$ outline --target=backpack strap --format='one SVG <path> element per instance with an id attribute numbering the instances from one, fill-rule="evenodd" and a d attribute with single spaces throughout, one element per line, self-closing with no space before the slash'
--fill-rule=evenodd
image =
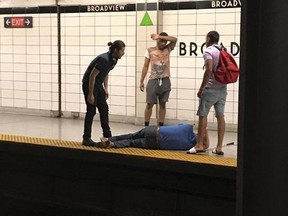
<path id="1" fill-rule="evenodd" d="M 226 47 L 224 47 L 223 43 L 220 43 L 220 47 L 216 46 L 213 47 L 217 48 L 219 51 L 223 50 L 227 51 Z"/>

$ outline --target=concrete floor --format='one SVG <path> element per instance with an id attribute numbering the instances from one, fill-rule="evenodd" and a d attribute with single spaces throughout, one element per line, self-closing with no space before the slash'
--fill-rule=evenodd
<path id="1" fill-rule="evenodd" d="M 22 114 L 0 113 L 0 133 L 5 134 L 25 136 L 55 139 L 73 141 L 82 141 L 82 137 L 84 121 L 82 118 L 78 119 L 66 118 L 58 118 L 46 117 Z M 224 137 L 223 150 L 225 153 L 225 157 L 237 158 L 237 132 L 226 132 Z M 135 132 L 144 127 L 140 125 L 128 124 L 124 123 L 110 122 L 110 125 L 113 135 L 117 135 L 127 133 Z M 96 119 L 93 124 L 92 133 L 92 138 L 97 142 L 102 135 L 102 131 L 99 123 Z M 216 131 L 209 131 L 210 141 L 210 150 L 216 145 L 217 135 Z M 235 143 L 232 145 L 226 145 L 229 143 Z M 212 155 L 211 150 L 207 153 Z"/>

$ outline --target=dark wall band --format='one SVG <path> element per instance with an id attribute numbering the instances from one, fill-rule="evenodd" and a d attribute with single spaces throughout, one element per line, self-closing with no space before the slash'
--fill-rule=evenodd
<path id="1" fill-rule="evenodd" d="M 135 4 L 114 4 L 100 5 L 94 4 L 96 5 L 62 6 L 60 4 L 60 12 L 64 13 L 95 12 L 119 12 L 140 11 L 151 10 L 149 11 L 157 10 L 158 3 L 139 3 Z M 177 10 L 200 9 L 208 9 L 215 8 L 213 9 L 222 8 L 220 9 L 227 8 L 237 8 L 241 7 L 241 0 L 223 0 L 219 1 L 197 1 L 179 2 L 159 3 L 159 10 L 163 11 L 168 10 Z M 0 14 L 21 14 L 44 13 L 57 13 L 57 5 L 53 6 L 49 6 L 29 7 L 18 7 L 4 8 L 0 8 Z"/>

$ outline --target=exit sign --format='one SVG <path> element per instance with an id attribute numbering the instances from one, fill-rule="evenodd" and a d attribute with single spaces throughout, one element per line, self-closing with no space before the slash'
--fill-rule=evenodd
<path id="1" fill-rule="evenodd" d="M 32 28 L 33 26 L 33 21 L 32 17 L 4 17 L 4 27 L 7 28 Z"/>

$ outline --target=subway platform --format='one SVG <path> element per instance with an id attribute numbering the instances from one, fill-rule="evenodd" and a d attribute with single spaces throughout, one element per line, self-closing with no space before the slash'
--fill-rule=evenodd
<path id="1" fill-rule="evenodd" d="M 1 160 L 0 171 L 0 200 L 3 204 L 0 211 L 14 215 L 23 215 L 23 212 L 32 215 L 51 215 L 57 213 L 61 215 L 140 215 L 191 215 L 187 208 L 193 208 L 194 215 L 207 215 L 218 212 L 222 215 L 235 215 L 237 151 L 237 133 L 226 132 L 224 143 L 225 156 L 216 156 L 210 151 L 201 155 L 191 155 L 183 151 L 170 151 L 129 148 L 119 149 L 100 149 L 81 145 L 83 126 L 83 120 L 79 119 L 55 118 L 26 115 L 2 113 L 0 127 L 0 156 Z M 112 135 L 135 132 L 144 126 L 111 122 Z M 101 135 L 100 123 L 95 121 L 93 125 L 93 138 L 96 142 Z M 216 132 L 212 131 L 210 135 L 211 149 L 215 146 Z"/>

